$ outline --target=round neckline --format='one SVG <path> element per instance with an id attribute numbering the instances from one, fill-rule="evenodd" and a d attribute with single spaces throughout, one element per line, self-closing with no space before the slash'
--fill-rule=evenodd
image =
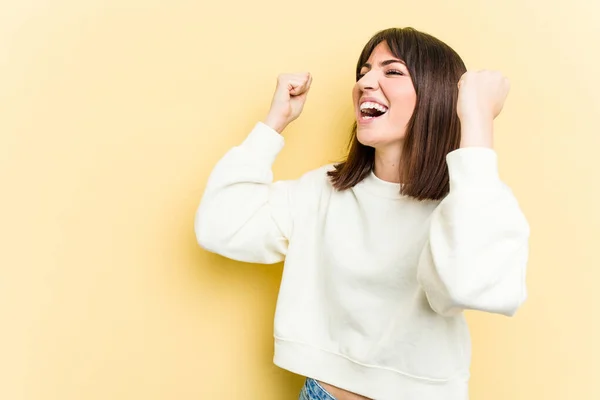
<path id="1" fill-rule="evenodd" d="M 358 186 L 371 193 L 378 196 L 383 197 L 395 199 L 400 199 L 406 197 L 400 193 L 403 184 L 386 181 L 376 176 L 372 169 L 371 172 L 360 182 Z"/>

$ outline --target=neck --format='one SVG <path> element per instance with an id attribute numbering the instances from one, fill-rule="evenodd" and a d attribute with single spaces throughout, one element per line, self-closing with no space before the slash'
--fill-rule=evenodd
<path id="1" fill-rule="evenodd" d="M 395 183 L 400 183 L 400 177 L 399 164 L 403 147 L 398 146 L 383 148 L 376 148 L 375 152 L 374 167 L 374 172 L 377 177 L 382 180 Z"/>

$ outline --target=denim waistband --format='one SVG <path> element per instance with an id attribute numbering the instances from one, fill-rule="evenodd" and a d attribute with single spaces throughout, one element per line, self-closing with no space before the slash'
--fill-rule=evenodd
<path id="1" fill-rule="evenodd" d="M 300 394 L 299 400 L 335 400 L 335 398 L 330 394 L 315 380 L 311 378 L 307 378 L 303 387 Z"/>

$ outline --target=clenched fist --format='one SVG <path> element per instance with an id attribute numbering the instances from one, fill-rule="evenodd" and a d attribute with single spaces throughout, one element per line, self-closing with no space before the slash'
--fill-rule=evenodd
<path id="1" fill-rule="evenodd" d="M 493 121 L 500 113 L 502 109 L 510 88 L 510 82 L 500 72 L 484 70 L 482 71 L 467 71 L 461 78 L 458 84 L 459 91 L 457 105 L 457 112 L 461 122 L 462 129 L 461 147 L 472 146 L 481 146 L 492 147 Z"/>
<path id="2" fill-rule="evenodd" d="M 280 133 L 284 130 L 287 125 L 296 119 L 302 112 L 312 80 L 310 73 L 301 73 L 297 74 L 282 74 L 278 76 L 277 84 L 269 112 L 264 122 L 273 129 Z"/>

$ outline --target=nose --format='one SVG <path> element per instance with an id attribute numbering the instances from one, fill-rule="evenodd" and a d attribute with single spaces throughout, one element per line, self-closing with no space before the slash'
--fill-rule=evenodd
<path id="1" fill-rule="evenodd" d="M 369 71 L 358 81 L 358 85 L 362 92 L 363 91 L 372 90 L 376 90 L 379 88 L 378 77 L 376 72 L 374 71 Z"/>

